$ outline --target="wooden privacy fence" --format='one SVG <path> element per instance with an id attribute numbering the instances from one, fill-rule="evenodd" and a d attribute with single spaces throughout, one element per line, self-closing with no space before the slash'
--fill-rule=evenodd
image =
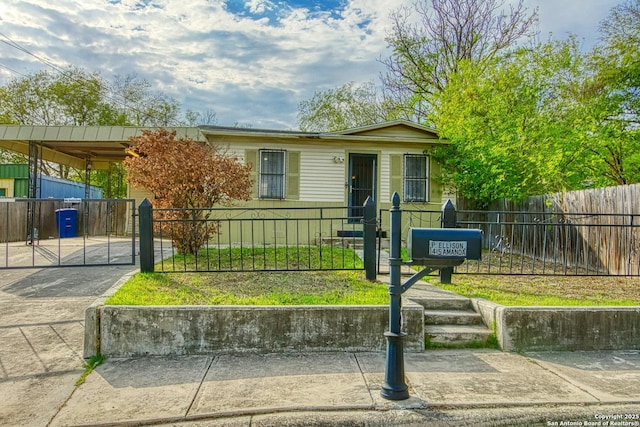
<path id="1" fill-rule="evenodd" d="M 589 275 L 640 275 L 640 184 L 626 186 L 612 187 L 532 197 L 519 204 L 504 200 L 497 202 L 487 211 L 458 211 L 458 223 L 466 227 L 478 227 L 484 230 L 484 246 L 490 250 L 484 261 L 484 269 L 511 274 L 566 274 Z M 466 270 L 474 271 L 473 265 Z"/>
<path id="2" fill-rule="evenodd" d="M 124 236 L 128 231 L 127 206 L 134 201 L 125 199 L 19 199 L 0 198 L 0 242 L 13 242 L 60 238 L 61 228 L 59 223 L 60 215 L 64 213 L 63 209 L 77 209 L 72 218 L 77 236 Z"/>
<path id="3" fill-rule="evenodd" d="M 476 263 L 467 263 L 466 272 L 505 274 L 576 275 L 640 275 L 640 260 L 638 253 L 640 238 L 640 215 L 593 214 L 587 213 L 511 212 L 507 211 L 458 211 L 458 224 L 463 227 L 483 229 L 483 247 L 487 249 L 483 256 L 483 260 Z"/>

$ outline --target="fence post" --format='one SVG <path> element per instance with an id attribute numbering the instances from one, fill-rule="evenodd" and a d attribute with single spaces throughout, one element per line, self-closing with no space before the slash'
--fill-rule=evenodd
<path id="1" fill-rule="evenodd" d="M 364 246 L 364 263 L 366 279 L 372 281 L 376 280 L 376 254 L 375 249 L 377 224 L 376 213 L 376 205 L 373 199 L 369 195 L 364 203 L 364 212 L 363 216 L 364 230 L 363 242 Z"/>
<path id="2" fill-rule="evenodd" d="M 140 268 L 141 272 L 154 272 L 154 252 L 153 235 L 152 212 L 152 205 L 149 200 L 145 198 L 138 207 L 139 219 L 139 224 Z"/>
<path id="3" fill-rule="evenodd" d="M 450 199 L 443 206 L 442 210 L 441 221 L 441 228 L 455 228 L 457 223 L 456 215 L 456 211 L 454 206 Z M 439 269 L 439 274 L 440 282 L 444 284 L 451 284 L 452 277 L 453 271 L 453 267 L 448 267 Z"/>

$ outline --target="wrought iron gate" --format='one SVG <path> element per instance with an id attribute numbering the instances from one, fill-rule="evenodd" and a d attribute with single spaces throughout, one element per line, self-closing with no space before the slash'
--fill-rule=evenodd
<path id="1" fill-rule="evenodd" d="M 0 198 L 0 269 L 88 266 L 119 265 L 134 265 L 136 249 L 135 239 L 134 200 L 129 199 L 26 199 Z"/>

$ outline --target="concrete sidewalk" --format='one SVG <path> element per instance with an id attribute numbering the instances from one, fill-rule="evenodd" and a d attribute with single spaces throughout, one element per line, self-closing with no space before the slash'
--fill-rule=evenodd
<path id="1" fill-rule="evenodd" d="M 82 346 L 85 309 L 135 266 L 72 269 L 8 270 L 0 273 L 0 426 L 145 425 L 218 426 L 343 425 L 381 426 L 392 425 L 552 425 L 551 421 L 580 422 L 584 425 L 640 425 L 640 350 L 600 352 L 553 352 L 522 355 L 492 350 L 444 350 L 405 354 L 406 379 L 411 396 L 408 400 L 393 402 L 380 397 L 385 365 L 385 353 L 312 353 L 215 355 L 127 359 L 108 359 L 92 373 L 80 387 L 73 385 L 83 372 Z M 417 286 L 411 290 L 427 297 L 444 292 L 428 286 L 423 288 Z"/>
<path id="2" fill-rule="evenodd" d="M 628 421 L 630 425 L 640 425 L 640 351 L 582 352 L 555 352 L 521 355 L 492 350 L 443 350 L 405 354 L 406 377 L 411 397 L 403 401 L 389 401 L 380 397 L 380 388 L 384 379 L 385 353 L 321 353 L 163 357 L 128 359 L 109 359 L 88 376 L 85 383 L 76 389 L 52 420 L 51 426 L 88 425 L 232 425 L 236 426 L 285 425 L 549 425 L 553 422 L 583 422 L 575 425 L 617 425 L 610 422 Z"/>

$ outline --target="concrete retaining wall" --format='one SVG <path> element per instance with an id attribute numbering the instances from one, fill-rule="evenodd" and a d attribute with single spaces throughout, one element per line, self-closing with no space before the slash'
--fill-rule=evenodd
<path id="1" fill-rule="evenodd" d="M 388 328 L 389 307 L 385 306 L 165 306 L 104 306 L 96 305 L 87 309 L 85 323 L 85 359 L 99 352 L 106 356 L 123 357 L 150 355 L 174 355 L 242 352 L 320 351 L 383 351 L 386 347 L 384 333 Z M 422 306 L 407 304 L 403 309 L 403 331 L 407 332 L 404 348 L 408 351 L 424 351 L 424 326 Z"/>
<path id="2" fill-rule="evenodd" d="M 474 307 L 483 317 L 485 324 L 494 326 L 499 343 L 504 351 L 594 350 L 609 350 L 640 349 L 640 307 L 512 307 L 502 306 L 488 301 L 475 299 L 473 303 Z"/>

